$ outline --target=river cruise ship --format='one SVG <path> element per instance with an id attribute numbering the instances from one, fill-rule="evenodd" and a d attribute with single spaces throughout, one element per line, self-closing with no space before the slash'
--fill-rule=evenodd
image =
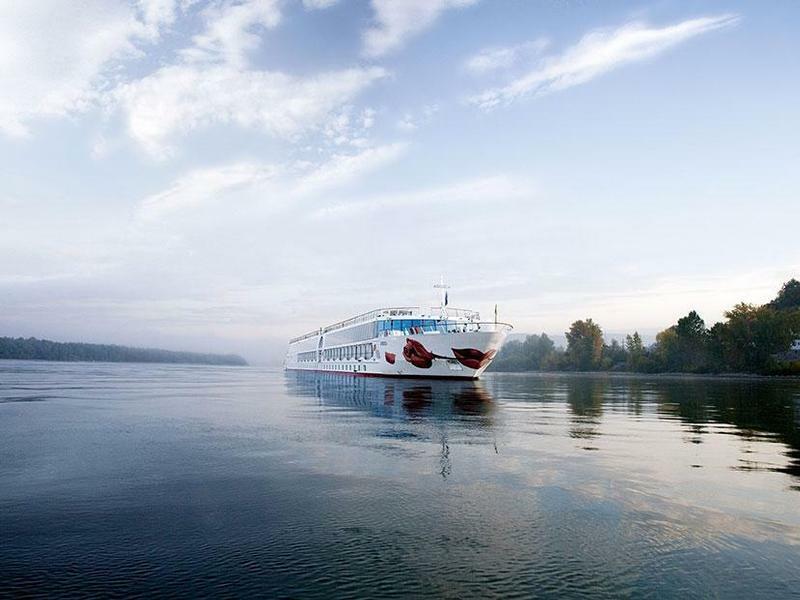
<path id="1" fill-rule="evenodd" d="M 400 307 L 380 308 L 305 334 L 290 340 L 285 362 L 286 370 L 317 371 L 368 376 L 384 376 L 475 379 L 486 370 L 513 326 L 505 323 L 481 321 L 479 313 L 474 311 L 448 307 L 445 294 L 440 307 Z"/>

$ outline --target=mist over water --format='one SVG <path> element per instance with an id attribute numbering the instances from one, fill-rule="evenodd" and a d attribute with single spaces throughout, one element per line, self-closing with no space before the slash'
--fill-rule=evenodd
<path id="1" fill-rule="evenodd" d="M 617 596 L 700 597 L 791 597 L 800 582 L 800 383 L 786 381 L 489 374 L 478 382 L 371 379 L 228 367 L 23 362 L 6 361 L 0 367 L 0 594 L 80 595 L 259 595 L 267 597 L 362 597 L 371 596 L 512 597 Z"/>

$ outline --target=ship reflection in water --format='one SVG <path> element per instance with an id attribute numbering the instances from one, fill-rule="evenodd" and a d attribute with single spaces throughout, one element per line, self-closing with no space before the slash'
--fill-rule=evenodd
<path id="1" fill-rule="evenodd" d="M 322 402 L 337 406 L 358 408 L 368 410 L 379 416 L 452 418 L 459 415 L 478 416 L 489 416 L 495 408 L 492 396 L 480 380 L 435 380 L 373 377 L 358 377 L 336 374 L 321 373 L 287 372 L 287 383 L 290 393 L 315 397 Z"/>
<path id="2" fill-rule="evenodd" d="M 497 453 L 497 444 L 493 433 L 494 417 L 497 407 L 490 392 L 481 380 L 452 380 L 361 377 L 316 372 L 286 372 L 289 394 L 314 398 L 323 412 L 332 418 L 348 419 L 352 411 L 362 411 L 370 416 L 388 420 L 392 426 L 377 428 L 374 435 L 385 440 L 393 438 L 399 440 L 435 441 L 440 447 L 438 473 L 445 478 L 451 473 L 450 448 L 450 436 L 467 437 L 471 444 L 485 444 Z"/>

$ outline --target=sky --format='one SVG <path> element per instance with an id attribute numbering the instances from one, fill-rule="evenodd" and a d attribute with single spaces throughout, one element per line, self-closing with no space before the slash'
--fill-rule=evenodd
<path id="1" fill-rule="evenodd" d="M 519 332 L 562 333 L 574 319 L 592 317 L 607 332 L 639 332 L 651 336 L 694 308 L 711 324 L 737 302 L 765 303 L 790 278 L 800 275 L 800 4 L 793 2 L 613 2 L 498 0 L 0 0 L 0 335 L 238 353 L 257 363 L 278 363 L 291 336 L 381 306 L 433 303 L 440 275 L 450 284 L 450 304 L 500 316 Z"/>

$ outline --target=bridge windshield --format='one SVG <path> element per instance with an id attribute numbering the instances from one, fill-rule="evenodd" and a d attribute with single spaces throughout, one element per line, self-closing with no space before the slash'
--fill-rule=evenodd
<path id="1" fill-rule="evenodd" d="M 431 319 L 392 319 L 386 320 L 378 321 L 378 335 L 389 335 L 394 332 L 405 334 L 425 333 L 438 331 L 443 333 L 461 331 L 466 324 L 453 321 L 447 321 Z"/>

